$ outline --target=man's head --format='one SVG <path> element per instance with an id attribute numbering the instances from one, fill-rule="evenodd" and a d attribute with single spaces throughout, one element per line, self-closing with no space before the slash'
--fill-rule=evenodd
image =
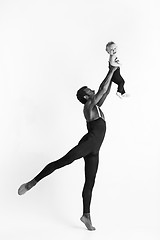
<path id="1" fill-rule="evenodd" d="M 108 42 L 106 46 L 106 51 L 111 55 L 113 55 L 117 53 L 117 47 L 115 43 L 111 41 L 112 42 Z"/>
<path id="2" fill-rule="evenodd" d="M 81 87 L 77 92 L 77 96 L 76 94 L 78 100 L 83 104 L 85 104 L 89 98 L 95 94 L 95 92 L 96 91 L 92 90 L 86 86 Z"/>

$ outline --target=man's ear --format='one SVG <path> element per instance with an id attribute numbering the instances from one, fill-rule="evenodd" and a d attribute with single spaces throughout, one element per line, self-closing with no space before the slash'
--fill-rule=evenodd
<path id="1" fill-rule="evenodd" d="M 87 101 L 89 97 L 90 96 L 86 95 L 84 97 Z"/>

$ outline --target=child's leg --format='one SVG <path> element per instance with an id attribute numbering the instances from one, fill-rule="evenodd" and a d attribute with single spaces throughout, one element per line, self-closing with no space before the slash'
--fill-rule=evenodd
<path id="1" fill-rule="evenodd" d="M 117 92 L 121 93 L 122 96 L 125 92 L 124 87 L 125 82 L 124 82 L 123 78 L 121 78 L 121 82 L 119 84 L 118 82 L 118 87 Z"/>
<path id="2" fill-rule="evenodd" d="M 121 99 L 122 97 L 122 95 L 125 94 L 124 86 L 124 82 L 125 83 L 123 78 L 121 77 L 120 72 L 120 68 L 117 68 L 117 69 L 114 73 L 112 77 L 112 82 L 113 82 L 118 85 L 117 92 L 117 97 L 118 95 Z M 111 66 L 109 63 L 109 68 L 111 68 Z"/>
<path id="3" fill-rule="evenodd" d="M 118 68 L 114 73 L 112 78 L 112 82 L 116 83 L 118 85 L 117 92 L 121 94 L 122 96 L 125 92 L 124 87 L 125 82 L 121 75 L 120 76 L 120 71 Z"/>

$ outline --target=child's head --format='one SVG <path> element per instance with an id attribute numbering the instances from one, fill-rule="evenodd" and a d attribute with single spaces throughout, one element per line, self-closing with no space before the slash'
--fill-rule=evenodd
<path id="1" fill-rule="evenodd" d="M 116 54 L 117 50 L 117 48 L 116 44 L 112 41 L 110 42 L 108 42 L 106 46 L 106 51 L 111 55 L 112 55 Z"/>

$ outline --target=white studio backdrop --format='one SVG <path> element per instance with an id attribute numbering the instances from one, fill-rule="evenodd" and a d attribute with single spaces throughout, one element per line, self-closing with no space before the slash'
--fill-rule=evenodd
<path id="1" fill-rule="evenodd" d="M 82 209 L 81 193 L 84 181 L 84 167 L 83 158 L 47 177 L 32 190 L 24 196 L 20 197 L 17 193 L 18 187 L 23 183 L 30 180 L 48 163 L 58 159 L 74 146 L 86 132 L 85 122 L 82 112 L 83 106 L 76 100 L 76 92 L 81 86 L 86 85 L 96 90 L 108 72 L 108 56 L 105 50 L 106 42 L 113 40 L 118 46 L 118 54 L 122 64 L 121 73 L 126 82 L 125 89 L 131 95 L 129 99 L 122 100 L 116 97 L 116 87 L 113 83 L 110 94 L 102 108 L 106 116 L 107 126 L 106 137 L 101 149 L 100 162 L 91 207 L 97 228 L 101 229 L 108 228 L 108 232 L 96 232 L 93 238 L 108 236 L 108 239 L 158 239 L 159 217 L 159 186 L 160 182 L 159 171 L 159 141 L 160 127 L 159 104 L 160 100 L 159 93 L 159 44 L 160 38 L 159 33 L 160 25 L 158 0 L 146 1 L 139 0 L 133 1 L 122 0 L 106 1 L 41 0 L 23 1 L 0 0 L 0 7 L 0 133 L 0 141 L 1 145 L 0 158 L 0 180 L 1 196 L 0 200 L 1 220 L 1 233 L 4 239 L 22 239 L 20 235 L 25 233 L 24 239 L 40 239 L 46 237 L 51 237 L 50 233 L 42 232 L 54 224 L 57 239 L 62 239 L 66 230 L 66 235 L 77 239 L 77 235 L 69 233 L 66 229 L 72 227 L 78 231 L 79 219 Z M 34 229 L 38 232 L 36 236 Z"/>

